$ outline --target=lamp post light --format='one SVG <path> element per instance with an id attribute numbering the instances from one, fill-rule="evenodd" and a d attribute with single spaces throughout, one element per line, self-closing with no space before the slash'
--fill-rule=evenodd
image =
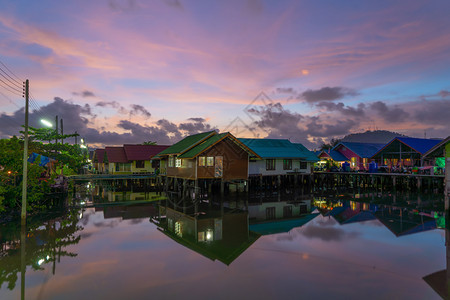
<path id="1" fill-rule="evenodd" d="M 54 125 L 50 122 L 44 119 L 39 120 L 42 122 L 40 123 L 42 123 L 46 126 L 50 128 L 54 127 L 52 126 Z"/>

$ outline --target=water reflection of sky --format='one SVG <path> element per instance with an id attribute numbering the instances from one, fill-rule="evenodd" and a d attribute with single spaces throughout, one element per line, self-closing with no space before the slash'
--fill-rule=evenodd
<path id="1" fill-rule="evenodd" d="M 404 299 L 439 299 L 438 295 L 426 284 L 422 277 L 445 268 L 445 239 L 443 230 L 435 230 L 399 237 L 393 234 L 377 220 L 341 225 L 332 218 L 319 215 L 307 224 L 286 233 L 262 236 L 229 266 L 217 261 L 212 261 L 172 240 L 157 230 L 148 218 L 128 220 L 117 218 L 104 219 L 102 213 L 87 209 L 79 223 L 84 227 L 81 240 L 78 244 L 69 246 L 67 251 L 77 253 L 77 257 L 62 257 L 61 262 L 56 264 L 56 274 L 52 276 L 52 264 L 44 264 L 45 271 L 27 270 L 26 287 L 26 298 L 37 299 L 146 299 L 150 298 L 225 299 L 325 298 L 342 299 L 354 298 L 377 299 L 397 298 Z M 20 291 L 20 274 L 13 297 L 18 298 Z M 0 297 L 12 295 L 3 285 Z"/>

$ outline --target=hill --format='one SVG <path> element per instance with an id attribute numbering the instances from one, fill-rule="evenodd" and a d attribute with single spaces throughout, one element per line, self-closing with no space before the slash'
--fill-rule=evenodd
<path id="1" fill-rule="evenodd" d="M 367 131 L 363 133 L 357 133 L 348 135 L 344 137 L 341 141 L 344 142 L 354 142 L 375 143 L 385 144 L 387 143 L 396 137 L 407 137 L 404 135 L 399 133 L 383 130 L 377 130 L 375 131 Z"/>

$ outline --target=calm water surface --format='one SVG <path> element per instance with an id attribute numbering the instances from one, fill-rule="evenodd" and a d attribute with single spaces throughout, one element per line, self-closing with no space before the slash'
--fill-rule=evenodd
<path id="1" fill-rule="evenodd" d="M 0 260 L 1 299 L 80 299 L 300 299 L 441 299 L 437 291 L 446 289 L 447 254 L 445 225 L 441 214 L 428 211 L 424 214 L 412 208 L 399 208 L 394 205 L 373 205 L 347 201 L 287 202 L 279 201 L 254 204 L 244 203 L 243 210 L 233 208 L 243 205 L 224 203 L 220 208 L 207 204 L 174 209 L 173 203 L 157 205 L 158 203 L 94 207 L 79 209 L 64 215 L 43 216 L 40 221 L 30 220 L 26 234 L 25 254 L 21 252 L 20 225 L 9 224 L 2 227 L 2 256 Z M 303 204 L 307 204 L 308 213 L 297 216 Z M 322 207 L 320 213 L 311 211 L 315 205 Z M 21 276 L 25 273 L 24 288 L 21 292 Z"/>

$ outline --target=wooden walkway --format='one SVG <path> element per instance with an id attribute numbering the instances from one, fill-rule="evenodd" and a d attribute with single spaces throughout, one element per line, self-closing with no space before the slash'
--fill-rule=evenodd
<path id="1" fill-rule="evenodd" d="M 155 178 L 158 176 L 155 174 L 88 174 L 84 175 L 75 175 L 69 176 L 69 180 L 80 181 L 101 180 L 106 180 L 127 179 L 148 179 Z"/>

